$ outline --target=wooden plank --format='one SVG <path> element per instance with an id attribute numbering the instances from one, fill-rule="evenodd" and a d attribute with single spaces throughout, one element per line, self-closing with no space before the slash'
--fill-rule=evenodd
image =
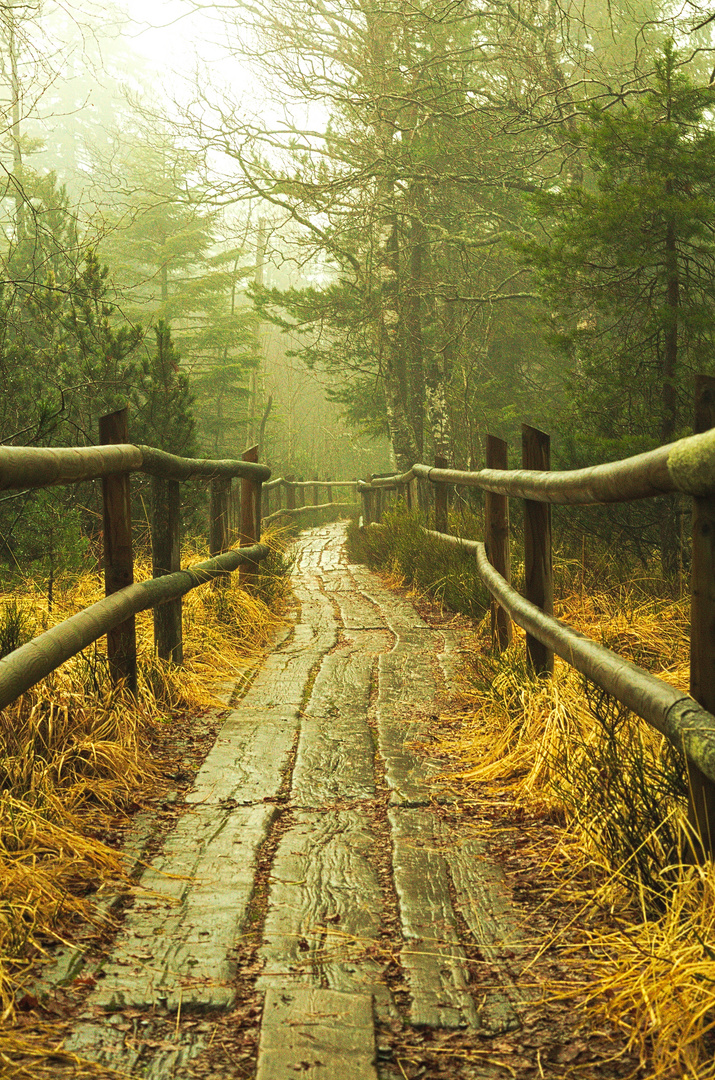
<path id="1" fill-rule="evenodd" d="M 103 477 L 102 482 L 103 506 L 103 538 L 105 595 L 110 596 L 134 582 L 133 564 L 130 483 L 128 473 Z M 114 683 L 122 682 L 133 695 L 137 693 L 137 670 L 135 616 L 131 616 L 107 632 L 107 651 L 111 676 Z M 103 444 L 128 444 L 128 410 L 125 408 L 99 418 L 99 440 Z"/>
<path id="2" fill-rule="evenodd" d="M 383 904 L 380 883 L 372 862 L 377 849 L 368 816 L 355 810 L 325 810 L 321 812 L 297 811 L 291 828 L 282 836 L 274 861 L 261 956 L 266 964 L 257 984 L 261 988 L 313 982 L 341 990 L 374 992 L 385 1004 L 391 999 L 379 966 L 365 953 L 381 934 Z"/>
<path id="3" fill-rule="evenodd" d="M 377 1080 L 375 1039 L 371 997 L 366 994 L 347 994 L 310 987 L 285 990 L 269 990 L 265 1000 L 260 1037 L 257 1080 L 286 1080 L 298 1076 L 303 1080 Z"/>
<path id="4" fill-rule="evenodd" d="M 524 597 L 549 616 L 553 616 L 553 588 L 551 506 L 545 503 L 524 499 Z M 522 469 L 544 472 L 550 470 L 550 438 L 547 434 L 527 425 L 522 425 Z M 537 674 L 553 674 L 554 652 L 536 638 L 526 633 L 526 648 L 527 660 Z"/>
<path id="5" fill-rule="evenodd" d="M 518 1028 L 520 1023 L 517 1007 L 539 996 L 530 986 L 524 984 L 516 967 L 522 957 L 526 936 L 513 903 L 501 868 L 491 861 L 481 840 L 453 833 L 442 824 L 441 831 L 443 849 L 454 888 L 455 905 L 471 932 L 484 961 L 473 974 L 474 990 L 479 1001 L 479 1011 L 482 1024 L 489 1032 L 497 1033 Z"/>
<path id="6" fill-rule="evenodd" d="M 113 1071 L 112 1076 L 141 1076 L 142 1080 L 174 1080 L 178 1076 L 187 1075 L 185 1071 L 206 1045 L 207 1037 L 204 1033 L 181 1031 L 181 1040 L 174 1047 L 166 1046 L 167 1022 L 144 1019 L 140 1025 L 137 1017 L 125 1018 L 122 1013 L 98 1023 L 84 1022 L 77 1025 L 64 1043 L 63 1050 Z"/>
<path id="7" fill-rule="evenodd" d="M 237 804 L 246 804 L 274 798 L 281 788 L 299 725 L 298 705 L 259 710 L 248 707 L 239 707 L 230 713 L 221 729 L 213 746 L 197 774 L 191 790 L 186 796 L 187 805 L 214 804 L 231 800 Z"/>
<path id="8" fill-rule="evenodd" d="M 470 991 L 468 970 L 449 894 L 449 880 L 445 862 L 441 853 L 432 811 L 425 809 L 391 808 L 389 818 L 392 830 L 394 879 L 399 900 L 402 932 L 407 941 L 401 952 L 401 961 L 406 973 L 411 996 L 410 1017 L 414 1024 L 448 1028 L 480 1027 L 480 1019 Z"/>
<path id="9" fill-rule="evenodd" d="M 358 587 L 365 597 L 381 610 L 382 614 L 390 629 L 397 633 L 410 630 L 423 630 L 431 632 L 432 628 L 420 617 L 410 603 L 381 585 L 378 578 L 363 566 L 353 565 L 351 571 Z"/>
<path id="10" fill-rule="evenodd" d="M 485 492 L 485 544 L 489 560 L 499 574 L 510 584 L 511 580 L 509 509 L 508 496 L 491 492 Z M 490 603 L 491 637 L 492 649 L 504 650 L 512 641 L 512 628 L 511 619 L 507 611 L 491 597 Z M 508 447 L 505 441 L 492 435 L 486 435 L 486 468 L 507 470 L 508 466 Z"/>
<path id="11" fill-rule="evenodd" d="M 439 689 L 431 668 L 431 652 L 398 642 L 391 652 L 380 655 L 378 663 L 379 681 L 376 714 L 380 753 L 384 761 L 386 781 L 394 793 L 393 802 L 425 803 L 430 799 L 429 778 L 443 767 L 437 759 L 423 755 L 412 744 L 429 737 L 428 715 L 433 711 L 435 698 Z"/>
<path id="12" fill-rule="evenodd" d="M 244 708 L 259 711 L 276 708 L 302 706 L 304 699 L 307 685 L 314 668 L 320 662 L 324 651 L 287 650 L 267 656 L 261 671 L 261 677 L 252 684 L 243 700 Z"/>
<path id="13" fill-rule="evenodd" d="M 360 649 L 335 651 L 324 658 L 303 715 L 290 797 L 295 804 L 310 807 L 348 800 L 371 798 L 375 792 L 373 771 L 374 741 L 367 719 L 374 654 Z"/>
<path id="14" fill-rule="evenodd" d="M 215 806 L 197 807 L 179 819 L 175 829 L 166 839 L 163 851 L 141 877 L 137 899 L 127 915 L 115 947 L 87 1004 L 107 1009 L 164 1005 L 171 1010 L 181 1007 L 229 1008 L 235 998 L 235 963 L 230 953 L 239 936 L 253 888 L 257 854 L 275 814 L 273 806 L 262 805 L 224 809 Z"/>

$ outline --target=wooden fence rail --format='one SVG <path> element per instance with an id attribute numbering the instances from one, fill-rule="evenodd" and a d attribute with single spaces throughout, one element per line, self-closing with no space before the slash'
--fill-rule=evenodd
<path id="1" fill-rule="evenodd" d="M 468 471 L 447 468 L 440 458 L 433 467 L 418 462 L 402 474 L 359 482 L 365 525 L 380 522 L 377 500 L 384 491 L 404 492 L 408 507 L 414 505 L 413 485 L 417 479 L 435 486 L 435 528 L 426 532 L 436 539 L 474 553 L 479 574 L 492 598 L 492 647 L 502 650 L 511 640 L 510 619 L 526 630 L 527 657 L 533 670 L 546 676 L 552 672 L 555 653 L 650 724 L 685 753 L 689 775 L 689 815 L 707 857 L 715 857 L 715 566 L 715 379 L 702 376 L 696 380 L 695 434 L 671 444 L 619 461 L 571 471 L 550 471 L 549 437 L 525 424 L 522 430 L 522 469 L 508 470 L 506 444 L 489 436 L 487 442 L 487 469 Z M 693 496 L 693 532 L 690 697 L 553 617 L 553 601 L 550 504 L 581 505 L 630 501 L 678 492 Z M 485 544 L 449 535 L 445 509 L 446 491 L 449 485 L 477 487 L 485 492 Z M 524 500 L 525 597 L 510 586 L 509 496 Z"/>
<path id="2" fill-rule="evenodd" d="M 316 503 L 322 489 L 332 503 L 332 488 L 356 487 L 356 481 L 296 481 L 280 477 L 268 483 L 272 470 L 257 461 L 258 447 L 250 447 L 238 461 L 184 458 L 154 448 L 129 443 L 126 408 L 100 418 L 100 446 L 81 448 L 33 448 L 0 446 L 0 489 L 28 489 L 101 480 L 103 495 L 105 598 L 0 659 L 0 709 L 70 658 L 106 633 L 110 670 L 113 680 L 135 693 L 137 688 L 135 614 L 153 608 L 155 649 L 159 656 L 180 665 L 183 659 L 182 598 L 189 590 L 213 580 L 219 586 L 237 569 L 242 585 L 252 581 L 259 562 L 269 555 L 269 547 L 260 543 L 261 523 L 293 511 L 296 493 L 310 486 Z M 180 566 L 181 481 L 202 480 L 210 484 L 209 547 L 212 558 L 181 571 Z M 151 529 L 153 579 L 134 584 L 129 476 L 139 472 L 151 477 L 152 500 Z M 262 504 L 266 492 L 285 492 L 288 508 L 263 519 Z M 322 508 L 320 504 L 301 508 L 301 512 Z M 232 488 L 232 480 L 241 480 L 240 489 Z M 340 509 L 352 504 L 332 504 Z M 241 547 L 230 549 L 236 539 Z"/>
<path id="3" fill-rule="evenodd" d="M 83 448 L 44 448 L 0 447 L 0 489 L 27 489 L 97 480 L 102 481 L 105 598 L 57 626 L 0 660 L 0 708 L 4 706 L 73 655 L 106 633 L 111 678 L 133 692 L 137 689 L 135 613 L 153 607 L 155 647 L 159 656 L 180 664 L 183 656 L 181 597 L 191 589 L 213 579 L 224 580 L 233 569 L 254 567 L 270 553 L 260 541 L 260 494 L 262 483 L 272 475 L 269 468 L 256 462 L 253 453 L 240 460 L 189 459 L 128 442 L 127 409 L 100 418 L 100 446 Z M 212 559 L 187 570 L 180 571 L 180 481 L 205 480 L 211 484 L 209 534 Z M 152 477 L 152 581 L 134 584 L 129 476 L 140 472 Z M 240 551 L 229 551 L 227 504 L 231 481 L 239 477 L 246 490 L 247 509 Z"/>

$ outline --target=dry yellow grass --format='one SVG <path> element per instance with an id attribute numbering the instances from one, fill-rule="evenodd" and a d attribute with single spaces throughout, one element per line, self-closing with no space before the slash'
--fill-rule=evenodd
<path id="1" fill-rule="evenodd" d="M 280 605 L 288 590 L 283 578 L 272 589 L 274 611 L 259 598 L 238 588 L 237 575 L 233 575 L 227 588 L 202 587 L 185 596 L 185 665 L 179 669 L 158 660 L 153 653 L 151 611 L 138 616 L 139 699 L 114 694 L 108 684 L 106 654 L 103 641 L 67 663 L 0 714 L 0 1075 L 45 1076 L 49 1034 L 13 1030 L 16 1006 L 32 962 L 42 955 L 48 942 L 60 939 L 76 921 L 94 919 L 93 895 L 101 884 L 120 881 L 124 873 L 120 854 L 95 838 L 104 823 L 134 805 L 157 779 L 150 754 L 151 736 L 159 725 L 170 723 L 172 712 L 200 711 L 217 703 L 213 688 L 217 682 L 233 679 L 244 671 L 281 622 Z M 8 609 L 23 622 L 31 637 L 102 597 L 103 587 L 99 574 L 89 573 L 56 581 L 51 613 L 44 594 L 27 581 L 20 595 L 0 594 L 0 620 Z M 150 566 L 138 563 L 137 578 L 150 577 Z M 203 555 L 187 551 L 186 562 L 194 562 Z"/>
<path id="2" fill-rule="evenodd" d="M 589 1004 L 627 1036 L 629 1047 L 639 1051 L 646 1075 L 661 1080 L 682 1077 L 704 1080 L 715 1077 L 712 1034 L 715 1029 L 715 868 L 691 866 L 682 856 L 688 833 L 685 801 L 673 778 L 678 768 L 663 738 L 635 717 L 619 714 L 602 703 L 588 702 L 582 678 L 557 658 L 553 680 L 533 679 L 525 669 L 523 633 L 517 630 L 514 645 L 498 659 L 488 656 L 486 623 L 476 638 L 472 660 L 476 683 L 465 691 L 461 710 L 451 718 L 441 744 L 463 766 L 443 781 L 478 799 L 491 790 L 509 791 L 515 800 L 544 811 L 563 822 L 562 838 L 552 860 L 570 896 L 580 907 L 579 915 L 595 965 L 588 970 L 593 983 Z M 633 584 L 587 594 L 575 587 L 557 606 L 557 616 L 678 687 L 688 688 L 688 611 L 686 602 L 655 598 Z M 661 784 L 646 806 L 648 786 Z"/>

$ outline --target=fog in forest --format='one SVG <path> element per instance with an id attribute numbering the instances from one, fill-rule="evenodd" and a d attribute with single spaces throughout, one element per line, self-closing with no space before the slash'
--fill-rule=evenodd
<path id="1" fill-rule="evenodd" d="M 442 458 L 463 469 L 482 466 L 486 433 L 501 435 L 518 451 L 522 421 L 552 432 L 555 466 L 570 467 L 621 457 L 674 439 L 692 430 L 692 376 L 712 369 L 715 310 L 713 19 L 705 5 L 636 0 L 622 4 L 429 0 L 388 5 L 351 0 L 255 0 L 217 5 L 169 0 L 119 5 L 11 2 L 0 11 L 2 60 L 2 243 L 0 436 L 7 445 L 72 446 L 96 443 L 98 417 L 128 403 L 132 440 L 186 455 L 235 457 L 253 443 L 277 476 L 351 478 Z M 6 560 L 33 559 L 37 521 L 56 521 L 59 545 L 71 549 L 89 527 L 72 493 L 34 492 L 0 505 L 0 531 Z M 638 557 L 675 558 L 664 539 L 677 507 L 626 508 L 592 524 L 605 540 L 630 544 Z"/>

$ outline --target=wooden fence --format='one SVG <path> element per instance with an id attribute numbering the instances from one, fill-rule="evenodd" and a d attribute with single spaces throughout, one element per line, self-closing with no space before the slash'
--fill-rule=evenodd
<path id="1" fill-rule="evenodd" d="M 329 504 L 336 509 L 347 509 L 353 506 L 354 502 L 333 502 L 333 493 L 336 488 L 350 489 L 357 498 L 358 480 L 334 481 L 321 481 L 317 479 L 306 481 L 289 476 L 276 478 L 263 485 L 263 522 L 267 523 L 299 515 L 306 512 L 322 510 Z M 274 498 L 276 509 L 271 513 L 271 506 Z M 312 503 L 306 503 L 306 498 L 312 499 Z"/>
<path id="2" fill-rule="evenodd" d="M 155 644 L 159 656 L 179 664 L 182 659 L 182 597 L 193 588 L 215 579 L 223 579 L 236 568 L 245 581 L 270 551 L 260 541 L 262 483 L 270 477 L 270 469 L 257 462 L 256 447 L 246 452 L 240 460 L 208 460 L 183 458 L 149 447 L 129 444 L 126 409 L 100 419 L 100 446 L 84 448 L 46 448 L 0 447 L 0 490 L 35 488 L 94 480 L 102 481 L 105 594 L 104 598 L 0 659 L 0 709 L 78 652 L 106 633 L 110 669 L 113 680 L 137 692 L 135 614 L 153 607 Z M 180 569 L 180 531 L 181 481 L 198 480 L 210 483 L 209 542 L 211 558 L 185 570 Z M 151 475 L 152 493 L 151 527 L 153 579 L 134 584 L 129 478 L 133 472 Z M 228 511 L 232 479 L 241 478 L 242 510 L 238 536 L 231 536 Z M 238 538 L 240 549 L 228 550 Z"/>
<path id="3" fill-rule="evenodd" d="M 432 467 L 418 463 L 405 473 L 360 483 L 364 524 L 381 522 L 383 493 L 390 490 L 404 494 L 408 509 L 418 504 L 417 484 L 427 482 L 434 488 L 434 530 L 425 530 L 435 538 L 474 553 L 480 577 L 491 595 L 492 645 L 501 650 L 512 640 L 512 619 L 526 631 L 526 650 L 529 663 L 538 674 L 551 675 L 555 653 L 658 730 L 685 753 L 689 775 L 690 820 L 710 858 L 715 854 L 715 571 L 715 379 L 702 376 L 696 380 L 695 435 L 624 460 L 572 471 L 550 472 L 550 436 L 528 425 L 522 425 L 522 469 L 508 470 L 507 444 L 491 435 L 486 438 L 486 468 L 476 471 L 452 470 L 442 458 Z M 570 505 L 622 502 L 678 492 L 692 496 L 693 509 L 690 697 L 553 617 L 551 504 Z M 449 487 L 455 485 L 475 487 L 485 492 L 485 543 L 449 535 L 447 512 Z M 510 585 L 509 497 L 523 499 L 525 584 L 523 597 Z"/>

